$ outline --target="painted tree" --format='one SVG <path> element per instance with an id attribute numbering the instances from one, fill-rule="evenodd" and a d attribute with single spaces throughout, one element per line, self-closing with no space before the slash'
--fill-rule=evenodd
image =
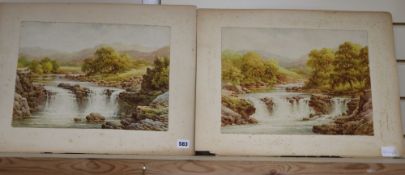
<path id="1" fill-rule="evenodd" d="M 359 64 L 358 68 L 359 74 L 357 78 L 357 80 L 363 83 L 366 89 L 370 87 L 370 76 L 368 55 L 368 47 L 366 46 L 361 49 L 359 55 Z"/>
<path id="2" fill-rule="evenodd" d="M 42 66 L 39 61 L 35 60 L 32 60 L 29 66 L 29 68 L 31 71 L 31 72 L 39 74 L 42 74 L 43 72 Z"/>
<path id="3" fill-rule="evenodd" d="M 356 82 L 358 75 L 359 58 L 360 46 L 356 44 L 350 42 L 346 42 L 342 44 L 341 44 L 336 52 L 336 57 L 333 63 L 334 65 L 334 74 L 332 75 L 333 79 L 332 86 L 334 87 L 340 85 L 345 85 L 349 84 L 351 89 L 353 88 L 353 84 Z"/>
<path id="4" fill-rule="evenodd" d="M 263 64 L 262 57 L 258 54 L 255 52 L 246 52 L 248 53 L 244 54 L 241 60 L 241 65 L 240 69 L 244 76 L 243 80 L 242 81 L 243 84 L 253 84 L 259 82 L 261 82 L 263 77 L 262 77 L 265 73 L 266 66 Z"/>
<path id="5" fill-rule="evenodd" d="M 141 90 L 144 91 L 167 91 L 169 88 L 169 68 L 170 62 L 168 57 L 156 57 L 154 61 L 153 68 L 147 68 L 146 74 L 143 75 L 143 79 L 141 85 Z"/>
<path id="6" fill-rule="evenodd" d="M 266 82 L 266 83 L 271 85 L 275 84 L 278 80 L 277 78 L 279 74 L 279 67 L 277 62 L 273 60 L 267 59 L 269 60 L 263 60 L 264 65 L 265 69 L 264 74 L 262 77 L 262 81 Z"/>
<path id="7" fill-rule="evenodd" d="M 222 60 L 222 78 L 223 82 L 228 82 L 234 84 L 240 84 L 240 83 L 243 78 L 243 76 L 241 70 L 233 64 L 232 60 L 224 58 Z"/>
<path id="8" fill-rule="evenodd" d="M 259 54 L 255 52 L 248 52 L 242 55 L 238 53 L 229 50 L 225 50 L 222 54 L 222 81 L 228 83 L 245 85 L 250 84 L 264 83 L 268 85 L 272 85 L 278 81 L 279 69 L 278 63 L 271 59 L 265 59 Z"/>
<path id="9" fill-rule="evenodd" d="M 309 79 L 306 85 L 308 87 L 312 87 L 329 88 L 330 82 L 330 78 L 334 68 L 333 63 L 335 59 L 335 54 L 332 49 L 324 48 L 320 50 L 313 50 L 308 54 L 309 58 L 307 62 L 307 66 L 311 68 L 311 74 Z"/>
<path id="10" fill-rule="evenodd" d="M 42 59 L 41 58 L 40 63 L 42 67 L 43 73 L 51 73 L 53 70 L 53 65 L 51 60 L 47 57 L 46 57 Z"/>
<path id="11" fill-rule="evenodd" d="M 102 47 L 98 49 L 97 49 L 95 53 L 93 58 L 88 58 L 84 60 L 84 64 L 82 66 L 82 71 L 84 71 L 87 75 L 102 74 L 114 74 L 118 73 L 123 72 L 129 69 L 131 63 L 128 56 L 125 54 L 120 54 L 112 48 L 110 47 Z"/>

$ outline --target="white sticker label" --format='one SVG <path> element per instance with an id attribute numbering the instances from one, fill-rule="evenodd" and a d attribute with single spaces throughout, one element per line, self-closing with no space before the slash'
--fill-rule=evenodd
<path id="1" fill-rule="evenodd" d="M 186 139 L 178 139 L 177 141 L 177 145 L 176 145 L 178 149 L 188 149 L 190 146 L 190 141 Z"/>
<path id="2" fill-rule="evenodd" d="M 385 146 L 381 147 L 381 153 L 383 157 L 395 157 L 399 156 L 397 150 L 394 146 Z"/>

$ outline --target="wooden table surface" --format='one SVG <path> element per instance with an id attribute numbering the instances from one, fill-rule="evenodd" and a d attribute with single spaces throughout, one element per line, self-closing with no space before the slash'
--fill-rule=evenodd
<path id="1" fill-rule="evenodd" d="M 366 174 L 370 174 L 374 175 L 379 174 L 405 175 L 405 159 L 379 158 L 295 158 L 273 157 L 227 157 L 175 156 L 146 156 L 142 157 L 136 156 L 87 155 L 64 155 L 62 154 L 50 155 L 20 154 L 18 155 L 2 155 L 0 158 L 0 175 L 22 175 L 26 174 L 33 175 L 44 175 L 67 174 L 82 175 L 95 174 L 99 175 L 110 174 L 130 175 L 149 174 L 177 174 L 181 175 L 200 174 L 251 174 L 274 175 L 338 175 L 345 174 L 349 175 Z"/>

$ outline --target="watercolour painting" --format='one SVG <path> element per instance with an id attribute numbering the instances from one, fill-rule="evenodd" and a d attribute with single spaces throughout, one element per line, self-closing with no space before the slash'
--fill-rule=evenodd
<path id="1" fill-rule="evenodd" d="M 91 128 L 164 131 L 168 129 L 170 41 L 170 27 L 126 24 L 80 23 L 54 22 L 22 21 L 20 27 L 20 44 L 14 102 L 12 126 L 17 127 L 42 128 Z"/>
<path id="2" fill-rule="evenodd" d="M 373 135 L 373 114 L 368 53 L 367 31 L 354 30 L 310 29 L 225 27 L 222 30 L 222 41 L 221 68 L 222 72 L 221 113 L 221 132 L 225 134 L 274 134 L 297 135 Z"/>

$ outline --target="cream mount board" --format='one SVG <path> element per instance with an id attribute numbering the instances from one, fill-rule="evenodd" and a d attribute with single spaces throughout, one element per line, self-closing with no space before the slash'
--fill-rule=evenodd
<path id="1" fill-rule="evenodd" d="M 195 40 L 196 8 L 191 6 L 166 6 L 115 4 L 0 4 L 0 71 L 1 91 L 5 92 L 0 101 L 1 111 L 0 148 L 1 152 L 38 152 L 73 153 L 131 154 L 154 155 L 192 155 L 194 151 L 194 115 L 195 73 Z M 71 51 L 95 47 L 98 43 L 105 44 L 115 44 L 119 47 L 124 48 L 128 46 L 135 47 L 144 54 L 153 52 L 170 58 L 168 78 L 170 82 L 165 89 L 170 89 L 164 97 L 171 97 L 167 101 L 169 105 L 166 114 L 168 125 L 162 126 L 161 131 L 106 129 L 101 129 L 99 125 L 95 125 L 98 129 L 79 129 L 79 124 L 72 128 L 59 125 L 34 127 L 32 122 L 31 125 L 14 123 L 12 119 L 14 94 L 15 90 L 17 61 L 22 46 L 31 47 L 42 43 L 41 47 Z M 112 51 L 108 48 L 104 48 L 98 53 L 109 53 L 125 60 L 136 52 L 127 52 L 127 57 Z M 191 144 L 188 148 L 178 149 L 177 144 L 178 139 L 190 140 Z M 69 116 L 72 117 L 82 117 L 74 120 L 84 126 L 90 126 L 82 116 Z M 67 102 L 55 111 L 59 112 L 70 107 L 68 101 Z M 90 31 L 95 31 L 110 36 L 93 36 Z M 91 101 L 95 103 L 102 102 L 104 98 Z M 168 53 L 163 47 L 170 45 Z M 105 114 L 110 115 L 107 105 Z M 106 121 L 115 120 L 104 116 Z M 154 49 L 162 47 L 161 53 Z M 95 97 L 101 95 L 91 91 Z M 82 42 L 72 42 L 82 38 Z M 99 122 L 100 118 L 89 122 Z M 73 123 L 73 118 L 68 119 Z M 56 38 L 61 42 L 55 42 Z M 153 36 L 152 31 L 157 33 Z M 85 87 L 85 83 L 80 86 Z M 116 117 L 116 122 L 120 122 Z M 139 42 L 143 38 L 143 42 Z"/>
<path id="2" fill-rule="evenodd" d="M 347 12 L 325 11 L 275 10 L 213 10 L 207 9 L 198 11 L 197 24 L 197 46 L 198 50 L 197 57 L 196 126 L 196 151 L 207 151 L 219 155 L 280 156 L 286 155 L 293 156 L 356 156 L 363 157 L 381 156 L 381 146 L 395 146 L 399 156 L 402 152 L 402 134 L 399 101 L 399 86 L 394 53 L 394 44 L 391 14 L 381 12 Z M 354 48 L 363 47 L 363 54 L 368 56 L 368 60 L 371 94 L 368 98 L 368 107 L 372 113 L 372 129 L 362 133 L 360 130 L 344 133 L 329 130 L 325 127 L 309 128 L 295 128 L 296 124 L 284 131 L 279 129 L 290 125 L 281 123 L 277 120 L 256 115 L 258 111 L 263 113 L 265 103 L 268 99 L 256 97 L 246 93 L 252 85 L 234 89 L 224 79 L 236 82 L 244 81 L 248 82 L 255 80 L 242 78 L 250 69 L 240 67 L 242 76 L 228 73 L 226 77 L 220 75 L 230 69 L 228 64 L 233 63 L 233 71 L 245 61 L 266 57 L 275 58 L 280 65 L 295 53 L 306 48 L 308 54 L 311 50 L 306 45 L 315 46 L 311 49 L 320 49 L 313 52 L 312 57 L 321 52 L 332 54 L 336 58 L 345 58 L 342 54 L 345 47 L 352 44 L 344 43 L 345 39 L 354 43 L 359 43 Z M 238 121 L 222 117 L 226 115 L 244 117 L 243 113 L 236 114 L 230 110 L 240 97 L 245 97 L 247 101 L 253 102 L 256 112 L 245 110 L 253 116 Z M 309 117 L 304 116 L 291 120 L 295 122 L 315 122 L 310 113 Z M 277 105 L 289 105 L 280 101 L 280 96 L 268 96 Z M 320 122 L 319 125 L 336 123 L 336 118 L 326 118 L 327 123 Z M 242 63 L 235 61 L 228 61 L 224 63 L 224 57 L 231 58 L 241 58 Z M 311 101 L 310 95 L 318 94 L 313 91 L 306 97 L 294 98 L 298 101 L 307 99 Z M 266 54 L 269 48 L 284 54 Z M 285 86 L 275 86 L 276 91 L 282 89 L 289 93 Z M 295 93 L 307 91 L 299 89 L 288 89 Z M 347 115 L 344 110 L 334 117 Z M 261 104 L 263 109 L 259 111 L 255 103 Z M 273 111 L 269 116 L 283 115 Z M 245 93 L 235 95 L 235 91 L 245 91 Z M 285 47 L 291 47 L 289 51 L 285 51 Z M 300 59 L 303 54 L 295 54 Z M 274 128 L 266 128 L 265 123 Z M 238 104 L 247 104 L 241 100 Z M 334 95 L 332 99 L 339 101 Z M 253 87 L 263 86 L 262 83 Z M 247 53 L 253 50 L 257 53 Z M 292 100 L 290 106 L 295 106 Z M 296 113 L 295 117 L 303 113 Z M 333 136 L 330 132 L 337 132 Z M 324 40 L 319 36 L 325 36 Z M 281 81 L 277 79 L 276 84 Z M 334 64 L 339 62 L 329 62 Z"/>

